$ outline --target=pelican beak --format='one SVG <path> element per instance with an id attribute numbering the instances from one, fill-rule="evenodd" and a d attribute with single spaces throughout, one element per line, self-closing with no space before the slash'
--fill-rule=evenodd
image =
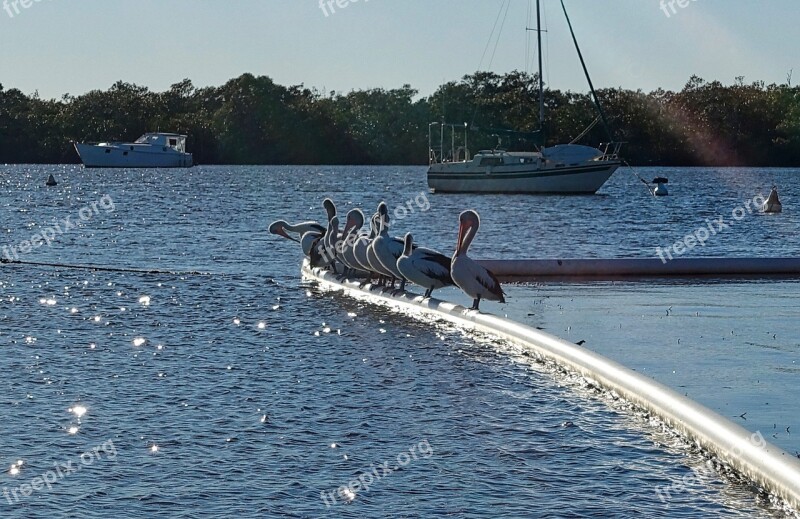
<path id="1" fill-rule="evenodd" d="M 466 227 L 464 223 L 460 223 L 456 249 L 456 254 L 459 254 L 461 251 L 461 246 L 463 242 Z"/>
<path id="2" fill-rule="evenodd" d="M 288 234 L 285 230 L 286 229 L 281 228 L 278 232 L 278 234 L 290 240 L 299 243 L 301 242 Z"/>

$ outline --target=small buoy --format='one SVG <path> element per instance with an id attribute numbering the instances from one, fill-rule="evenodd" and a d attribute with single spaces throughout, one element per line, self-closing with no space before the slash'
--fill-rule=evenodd
<path id="1" fill-rule="evenodd" d="M 51 174 L 50 174 L 46 182 L 46 186 L 50 187 L 57 186 L 57 182 L 53 175 Z"/>
<path id="2" fill-rule="evenodd" d="M 779 199 L 777 189 L 776 187 L 773 187 L 767 200 L 762 207 L 762 211 L 765 213 L 782 213 L 782 205 Z"/>

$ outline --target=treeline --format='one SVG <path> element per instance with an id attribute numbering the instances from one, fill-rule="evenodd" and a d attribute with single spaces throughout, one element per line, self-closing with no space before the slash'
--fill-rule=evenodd
<path id="1" fill-rule="evenodd" d="M 517 71 L 503 75 L 481 72 L 441 86 L 433 95 L 421 98 L 409 84 L 401 88 L 327 93 L 299 86 L 281 86 L 264 76 L 243 75 L 219 87 L 196 88 L 187 78 L 164 92 L 151 92 L 148 88 L 119 81 L 108 90 L 50 100 L 0 86 L 0 163 L 73 163 L 79 160 L 70 142 L 131 140 L 148 131 L 159 130 L 189 134 L 188 146 L 198 164 L 425 164 L 428 156 L 428 124 L 434 120 L 468 124 L 471 151 L 497 146 L 498 135 L 507 149 L 531 149 L 533 136 L 522 133 L 507 133 L 501 130 L 535 131 L 539 126 L 537 77 Z M 681 92 L 659 90 L 648 93 L 617 88 L 598 91 L 616 141 L 627 141 L 623 156 L 633 164 L 676 166 L 712 165 L 800 166 L 800 87 L 785 85 L 745 84 L 742 77 L 729 86 L 692 77 Z M 588 93 L 545 90 L 546 120 L 545 132 L 547 144 L 571 142 L 596 120 L 597 112 Z M 578 142 L 596 146 L 609 140 L 601 124 L 597 124 Z"/>

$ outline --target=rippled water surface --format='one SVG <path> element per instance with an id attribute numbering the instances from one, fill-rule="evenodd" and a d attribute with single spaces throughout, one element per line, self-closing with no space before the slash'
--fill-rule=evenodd
<path id="1" fill-rule="evenodd" d="M 472 252 L 473 257 L 649 257 L 720 215 L 731 227 L 687 255 L 796 256 L 800 250 L 795 170 L 644 170 L 643 176 L 668 175 L 672 197 L 655 200 L 632 174 L 620 170 L 597 197 L 429 195 L 422 168 L 195 168 L 183 171 L 109 171 L 47 166 L 0 166 L 0 246 L 25 262 L 115 267 L 143 272 L 96 271 L 41 265 L 0 265 L 0 438 L 0 517 L 665 517 L 781 517 L 785 514 L 755 490 L 720 473 L 668 431 L 574 379 L 534 363 L 509 345 L 321 291 L 300 279 L 298 247 L 266 234 L 269 221 L 322 219 L 321 198 L 331 196 L 342 211 L 389 201 L 398 234 L 410 230 L 425 244 L 452 253 L 458 212 L 470 206 L 482 213 L 483 225 Z M 800 449 L 796 402 L 800 292 L 792 280 L 712 281 L 697 282 L 511 285 L 508 304 L 482 307 L 575 340 L 649 374 L 728 416 L 749 412 L 738 422 L 787 450 Z M 735 221 L 732 210 L 779 184 L 785 210 L 781 216 L 747 215 Z M 53 239 L 23 252 L 23 241 L 50 233 Z M 359 479 L 370 487 L 352 493 L 335 491 Z M 56 188 L 43 187 L 49 172 L 60 181 Z M 442 298 L 464 301 L 455 290 L 443 290 Z"/>

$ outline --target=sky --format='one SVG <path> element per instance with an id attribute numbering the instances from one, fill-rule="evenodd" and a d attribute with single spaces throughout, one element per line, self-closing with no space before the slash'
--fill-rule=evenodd
<path id="1" fill-rule="evenodd" d="M 322 8 L 317 0 L 27 0 L 0 0 L 0 82 L 6 89 L 14 88 L 49 99 L 109 87 L 119 79 L 161 91 L 188 77 L 197 86 L 217 86 L 244 73 L 268 76 L 283 86 L 301 84 L 326 92 L 399 87 L 408 83 L 423 95 L 430 95 L 440 85 L 481 69 L 502 73 L 516 69 L 529 71 L 537 48 L 527 46 L 529 0 L 337 0 Z M 742 75 L 746 82 L 784 83 L 791 69 L 800 83 L 800 5 L 797 0 L 680 0 L 686 7 L 680 7 L 677 0 L 663 0 L 565 0 L 595 86 L 637 89 L 681 89 L 692 75 L 729 84 Z M 544 46 L 547 85 L 564 90 L 588 90 L 558 0 L 542 0 L 546 30 Z M 491 39 L 496 19 L 500 38 Z"/>

